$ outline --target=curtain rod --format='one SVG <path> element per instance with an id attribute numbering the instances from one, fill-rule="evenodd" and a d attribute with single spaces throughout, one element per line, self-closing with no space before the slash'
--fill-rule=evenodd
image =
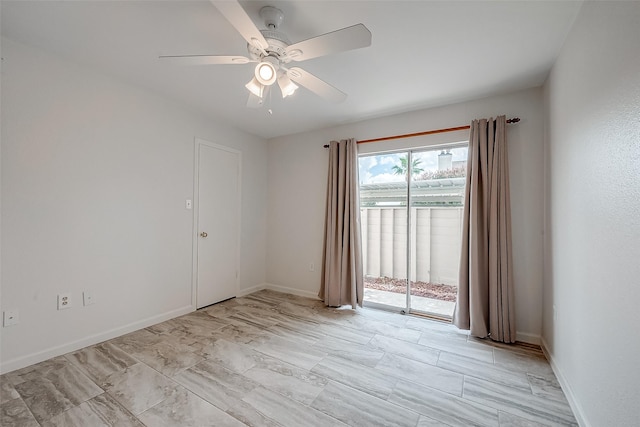
<path id="1" fill-rule="evenodd" d="M 396 135 L 392 136 L 357 141 L 358 144 L 391 140 L 407 138 L 427 135 L 434 134 L 450 132 L 462 130 L 466 130 L 470 129 L 470 125 L 465 125 L 467 126 L 463 126 L 448 128 L 425 131 L 416 133 Z M 515 118 L 507 119 L 507 124 L 518 123 L 520 120 L 520 118 L 516 117 Z M 329 146 L 327 143 L 323 148 L 328 148 Z"/>

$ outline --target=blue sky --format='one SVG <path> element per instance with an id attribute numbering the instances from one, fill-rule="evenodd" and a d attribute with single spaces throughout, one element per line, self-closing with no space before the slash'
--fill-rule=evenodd
<path id="1" fill-rule="evenodd" d="M 361 184 L 379 183 L 388 182 L 403 182 L 405 177 L 393 174 L 392 167 L 400 164 L 400 157 L 406 156 L 406 153 L 390 153 L 367 156 L 363 156 L 359 158 L 359 180 Z M 441 150 L 432 150 L 434 151 L 416 152 L 412 156 L 421 160 L 420 167 L 426 170 L 437 170 L 438 166 L 438 155 Z M 465 161 L 467 158 L 467 147 L 454 148 L 450 150 L 453 155 L 452 161 Z"/>

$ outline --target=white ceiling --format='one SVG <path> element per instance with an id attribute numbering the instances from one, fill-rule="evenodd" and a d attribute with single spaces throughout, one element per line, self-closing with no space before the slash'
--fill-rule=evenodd
<path id="1" fill-rule="evenodd" d="M 257 13 L 265 5 L 277 6 L 285 13 L 285 19 L 280 29 L 295 42 L 358 23 L 366 25 L 372 33 L 372 47 L 301 62 L 300 66 L 347 93 L 349 97 L 341 104 L 331 104 L 302 88 L 292 97 L 283 100 L 275 89 L 270 98 L 272 116 L 265 109 L 246 109 L 248 91 L 243 87 L 252 77 L 253 65 L 176 66 L 158 60 L 158 55 L 199 54 L 226 55 L 246 55 L 246 42 L 208 1 L 1 1 L 2 35 L 15 41 L 31 45 L 155 91 L 186 104 L 217 120 L 266 138 L 342 124 L 359 120 L 479 98 L 542 85 L 582 4 L 575 1 L 240 1 L 259 29 L 265 28 Z"/>

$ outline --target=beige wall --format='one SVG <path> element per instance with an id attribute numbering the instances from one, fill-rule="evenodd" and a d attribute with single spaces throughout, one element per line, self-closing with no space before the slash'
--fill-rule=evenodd
<path id="1" fill-rule="evenodd" d="M 396 134 L 459 126 L 470 123 L 472 119 L 506 114 L 510 117 L 519 116 L 522 122 L 508 129 L 514 252 L 514 275 L 516 286 L 516 310 L 518 339 L 537 343 L 541 332 L 542 292 L 543 159 L 542 91 L 540 87 L 515 93 L 437 108 L 422 110 L 349 124 L 342 126 L 283 137 L 270 140 L 268 151 L 269 160 L 268 173 L 269 178 L 267 280 L 271 284 L 308 295 L 316 295 L 319 289 L 322 255 L 327 163 L 328 153 L 322 146 L 332 139 L 350 138 L 365 139 Z M 390 143 L 366 144 L 361 151 L 400 149 L 404 143 L 415 147 L 468 140 L 468 131 L 407 140 L 397 140 Z M 315 271 L 309 271 L 311 262 L 315 267 Z"/>
<path id="2" fill-rule="evenodd" d="M 640 371 L 638 364 L 640 349 L 640 215 L 640 2 L 585 2 L 545 85 L 546 135 L 546 206 L 545 271 L 543 333 L 544 343 L 557 374 L 582 426 L 637 426 L 640 421 Z"/>

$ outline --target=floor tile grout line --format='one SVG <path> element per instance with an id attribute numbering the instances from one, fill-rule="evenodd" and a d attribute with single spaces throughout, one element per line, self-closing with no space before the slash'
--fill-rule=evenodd
<path id="1" fill-rule="evenodd" d="M 430 386 L 424 385 L 420 385 L 421 387 L 429 389 L 434 391 L 438 393 L 446 394 L 459 399 L 468 404 L 471 404 L 475 406 L 482 406 L 488 409 L 494 410 L 498 411 L 496 409 L 491 407 L 465 398 L 461 395 L 459 396 L 454 394 L 448 393 Z M 419 413 L 424 416 L 432 418 L 434 416 L 432 415 L 425 414 Z M 398 404 L 400 407 L 411 410 L 411 408 Z M 412 381 L 405 380 L 405 382 L 410 382 Z M 464 382 L 463 384 L 463 391 L 464 389 Z M 443 422 L 438 420 L 436 421 Z M 389 402 L 392 403 L 394 402 Z"/>
<path id="2" fill-rule="evenodd" d="M 509 413 L 513 415 L 533 421 L 530 418 L 524 417 L 520 414 L 515 414 L 517 413 L 512 412 L 512 408 L 507 409 L 499 408 L 497 403 L 490 401 L 482 403 L 475 399 L 469 398 L 467 397 L 466 399 L 471 402 L 492 408 L 498 411 L 501 411 Z M 536 415 L 532 414 L 525 408 L 520 410 L 535 417 Z M 550 404 L 555 404 L 553 403 L 561 404 L 563 403 L 559 402 L 549 401 Z M 569 425 L 564 420 L 560 420 L 565 425 Z M 543 416 L 541 417 L 546 419 L 550 422 L 556 422 L 552 420 L 549 420 Z M 573 417 L 573 411 L 569 408 L 568 409 Z M 551 415 L 546 412 L 542 413 L 546 415 Z M 463 397 L 464 395 L 464 388 L 463 390 Z M 567 404 L 562 406 L 568 406 Z M 490 406 L 493 404 L 494 406 Z"/>
<path id="3" fill-rule="evenodd" d="M 395 406 L 403 410 L 408 411 L 415 414 L 419 416 L 423 415 L 418 412 L 410 408 L 407 408 L 394 402 L 390 402 L 387 397 L 386 399 L 382 399 L 379 397 L 368 393 L 353 387 L 351 385 L 343 383 L 330 379 L 327 380 L 331 382 L 337 383 L 343 386 L 351 389 L 357 392 L 367 394 L 370 398 L 382 400 L 388 404 Z M 318 395 L 322 393 L 321 391 Z M 314 401 L 318 398 L 316 397 Z M 394 387 L 395 389 L 395 384 Z M 325 411 L 320 411 L 323 412 Z"/>
<path id="4" fill-rule="evenodd" d="M 336 420 L 342 424 L 346 424 L 345 423 L 329 414 L 321 410 L 312 407 L 311 404 L 306 404 L 295 400 L 290 398 L 291 397 L 286 396 L 279 392 L 279 391 L 268 388 L 267 386 L 262 385 L 260 386 L 274 393 L 276 393 L 282 397 L 282 398 L 294 401 L 294 402 L 304 406 L 309 409 L 320 412 Z M 318 394 L 322 393 L 322 391 L 319 393 Z M 268 415 L 267 418 L 269 418 Z M 315 397 L 314 400 L 315 402 Z"/>

